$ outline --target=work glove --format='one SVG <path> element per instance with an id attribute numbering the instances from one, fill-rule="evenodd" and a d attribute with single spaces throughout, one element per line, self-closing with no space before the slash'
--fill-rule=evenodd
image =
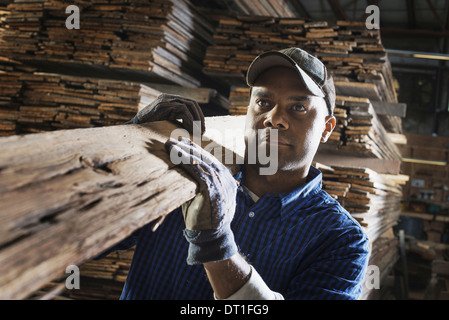
<path id="1" fill-rule="evenodd" d="M 171 158 L 176 157 L 181 160 L 179 165 L 198 183 L 199 193 L 193 199 L 182 206 L 186 229 L 182 232 L 189 243 L 187 262 L 190 265 L 201 264 L 208 262 L 225 260 L 233 256 L 238 251 L 230 225 L 235 213 L 237 188 L 238 183 L 227 168 L 211 154 L 188 139 L 182 137 L 181 141 L 170 139 L 166 142 L 165 146 Z"/>
<path id="2" fill-rule="evenodd" d="M 148 122 L 167 120 L 174 121 L 178 119 L 182 119 L 182 127 L 189 131 L 190 134 L 193 134 L 193 128 L 199 123 L 201 127 L 197 129 L 201 130 L 201 135 L 203 135 L 205 130 L 205 121 L 203 113 L 200 107 L 196 101 L 192 99 L 185 98 L 181 96 L 168 94 L 161 94 L 150 104 L 141 110 L 130 120 L 124 124 L 140 124 Z"/>

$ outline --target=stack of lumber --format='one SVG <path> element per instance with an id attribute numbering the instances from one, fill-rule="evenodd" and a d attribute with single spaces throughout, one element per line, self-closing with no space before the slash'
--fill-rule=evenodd
<path id="1" fill-rule="evenodd" d="M 130 267 L 132 258 L 134 253 L 134 249 L 123 251 L 117 251 L 110 254 L 104 258 L 100 260 L 92 260 L 80 266 L 80 274 L 84 277 L 94 278 L 98 278 L 117 281 L 123 284 L 125 282 L 129 267 Z"/>
<path id="2" fill-rule="evenodd" d="M 154 99 L 161 92 L 135 82 L 71 76 L 38 72 L 35 68 L 26 67 L 19 62 L 1 57 L 3 63 L 0 63 L 0 71 L 2 75 L 0 82 L 0 89 L 2 93 L 0 115 L 0 135 L 9 135 L 19 133 L 31 133 L 51 130 L 121 124 L 132 118 L 145 103 Z"/>
<path id="3" fill-rule="evenodd" d="M 389 137 L 383 125 L 379 119 L 369 99 L 345 96 L 337 96 L 336 101 L 335 115 L 337 120 L 336 128 L 333 139 L 340 138 L 339 145 L 340 149 L 364 153 L 366 155 L 380 159 L 390 159 L 401 160 L 401 155 L 399 149 L 393 141 Z"/>
<path id="4" fill-rule="evenodd" d="M 328 166 L 318 163 L 315 165 L 323 174 L 323 189 L 339 202 L 364 227 L 372 242 L 381 234 L 396 224 L 401 212 L 400 205 L 400 201 L 402 197 L 402 186 L 404 183 L 403 177 L 399 175 L 394 175 L 380 174 L 372 170 L 365 168 L 355 168 L 335 166 Z"/>
<path id="5" fill-rule="evenodd" d="M 230 114 L 235 116 L 246 115 L 248 107 L 250 100 L 250 88 L 248 87 L 231 87 L 230 95 L 229 96 L 229 100 L 231 105 L 229 111 Z"/>
<path id="6" fill-rule="evenodd" d="M 204 72 L 213 75 L 228 77 L 236 77 L 242 79 L 251 61 L 259 54 L 265 51 L 270 50 L 280 49 L 298 44 L 293 37 L 304 32 L 304 20 L 292 19 L 284 19 L 265 17 L 250 17 L 241 16 L 236 18 L 224 18 L 220 19 L 213 38 L 215 44 L 208 47 L 206 53 L 204 60 Z"/>
<path id="7" fill-rule="evenodd" d="M 18 100 L 22 89 L 22 81 L 20 81 L 20 74 L 21 76 L 20 66 L 5 57 L 0 57 L 0 136 L 5 136 L 14 135 L 16 132 L 16 123 L 19 116 L 19 104 Z"/>
<path id="8" fill-rule="evenodd" d="M 303 48 L 321 59 L 327 66 L 329 71 L 334 77 L 337 93 L 342 95 L 368 98 L 372 100 L 381 101 L 398 102 L 393 86 L 391 67 L 381 42 L 379 30 L 367 30 L 364 23 L 354 22 L 338 21 L 336 25 L 330 25 L 325 21 L 307 21 L 303 19 L 241 16 L 236 18 L 221 18 L 213 38 L 215 44 L 208 47 L 204 61 L 204 72 L 208 74 L 232 79 L 234 85 L 238 79 L 244 88 L 244 78 L 247 69 L 252 60 L 259 54 L 268 50 L 276 50 L 294 46 Z"/>
<path id="9" fill-rule="evenodd" d="M 6 23 L 5 21 L 10 12 L 7 8 L 8 4 L 14 1 L 12 0 L 8 0 L 10 1 L 0 1 L 0 32 L 2 32 L 4 31 L 6 27 Z"/>
<path id="10" fill-rule="evenodd" d="M 174 1 L 155 0 L 130 2 L 123 0 L 80 1 L 76 3 L 80 10 L 80 29 L 67 29 L 65 25 L 68 14 L 64 12 L 70 1 L 36 0 L 32 1 L 10 1 L 0 7 L 0 94 L 0 136 L 55 130 L 120 124 L 128 120 L 139 110 L 153 101 L 160 92 L 183 95 L 196 100 L 200 103 L 205 115 L 226 115 L 229 102 L 214 89 L 198 88 L 201 82 L 208 79 L 201 71 L 206 46 L 211 43 L 213 28 L 188 0 Z M 207 82 L 207 86 L 214 86 L 213 82 Z"/>
<path id="11" fill-rule="evenodd" d="M 79 278 L 80 287 L 68 289 L 66 286 L 66 281 L 69 274 L 65 273 L 62 275 L 47 283 L 27 297 L 28 300 L 100 300 L 117 300 L 119 299 L 128 274 L 135 248 L 134 247 L 128 250 L 113 252 L 100 260 L 90 260 L 79 266 L 79 270 L 80 280 Z"/>
<path id="12" fill-rule="evenodd" d="M 134 252 L 134 248 L 124 251 L 117 251 L 112 253 L 100 260 L 92 260 L 85 263 L 80 266 L 80 272 L 81 278 L 80 280 L 83 284 L 79 290 L 67 290 L 63 295 L 72 299 L 81 300 L 106 300 L 116 300 L 120 297 L 131 263 Z"/>
<path id="13" fill-rule="evenodd" d="M 196 77 L 201 74 L 202 62 L 206 46 L 210 44 L 213 28 L 188 0 L 170 1 L 159 0 L 130 2 L 121 0 L 76 1 L 80 11 L 80 29 L 67 29 L 65 23 L 69 15 L 65 11 L 67 6 L 73 4 L 68 1 L 46 0 L 16 1 L 7 6 L 8 15 L 5 20 L 8 27 L 0 33 L 1 44 L 0 55 L 14 57 L 19 60 L 35 61 L 46 63 L 76 64 L 81 69 L 87 66 L 95 66 L 103 69 L 132 71 L 150 77 L 165 79 L 184 86 L 196 87 L 200 86 L 200 80 Z"/>
<path id="14" fill-rule="evenodd" d="M 11 63 L 8 63 L 9 59 L 5 57 L 0 57 L 0 136 L 6 136 L 15 134 L 16 128 L 16 121 L 18 110 L 18 105 L 16 100 L 20 93 L 21 87 L 21 83 L 18 79 L 18 74 L 13 71 L 13 67 Z M 9 2 L 1 1 L 0 4 L 0 35 L 4 34 L 7 28 L 6 19 L 8 17 L 9 13 L 7 6 Z M 0 48 L 5 44 L 0 41 Z"/>
<path id="15" fill-rule="evenodd" d="M 368 268 L 360 299 L 364 300 L 379 299 L 388 292 L 386 283 L 395 263 L 399 260 L 398 239 L 394 234 L 392 228 L 397 225 L 401 212 L 400 202 L 402 197 L 402 188 L 409 177 L 401 175 L 381 174 L 366 168 L 334 166 L 327 166 L 320 163 L 314 164 L 323 174 L 323 189 L 343 206 L 363 227 L 370 240 L 370 258 L 368 264 Z M 374 287 L 376 280 L 379 287 Z"/>
<path id="16" fill-rule="evenodd" d="M 0 136 L 48 131 L 52 130 L 102 126 L 122 124 L 130 119 L 140 110 L 149 104 L 162 92 L 181 95 L 195 99 L 201 106 L 206 115 L 211 113 L 210 109 L 224 113 L 229 102 L 220 95 L 214 89 L 204 88 L 189 88 L 171 85 L 152 83 L 147 84 L 129 81 L 76 76 L 40 72 L 34 67 L 29 67 L 20 62 L 0 56 L 0 91 L 2 95 L 0 99 Z"/>
<path id="17" fill-rule="evenodd" d="M 362 288 L 362 293 L 359 299 L 362 300 L 390 300 L 391 290 L 392 285 L 389 281 L 389 276 L 392 272 L 395 265 L 398 261 L 400 256 L 399 253 L 399 240 L 393 233 L 391 229 L 383 234 L 373 242 L 370 253 L 369 266 L 375 266 L 372 270 L 368 270 L 366 279 Z M 374 279 L 374 272 L 378 272 L 379 279 Z"/>

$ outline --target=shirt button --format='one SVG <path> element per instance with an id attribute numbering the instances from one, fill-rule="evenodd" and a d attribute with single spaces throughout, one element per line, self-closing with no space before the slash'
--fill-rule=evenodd
<path id="1" fill-rule="evenodd" d="M 252 218 L 253 218 L 255 214 L 252 210 L 249 214 L 249 217 Z"/>

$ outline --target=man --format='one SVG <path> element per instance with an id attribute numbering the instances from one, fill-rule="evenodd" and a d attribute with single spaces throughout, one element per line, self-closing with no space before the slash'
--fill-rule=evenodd
<path id="1" fill-rule="evenodd" d="M 265 53 L 256 58 L 248 69 L 247 82 L 251 89 L 251 97 L 246 118 L 245 139 L 247 145 L 256 139 L 259 129 L 266 134 L 258 147 L 264 144 L 278 147 L 278 167 L 276 173 L 269 175 L 260 175 L 262 164 L 246 162 L 234 178 L 225 167 L 204 150 L 185 139 L 181 141 L 169 140 L 166 145 L 168 152 L 175 152 L 186 160 L 181 166 L 199 183 L 199 193 L 193 200 L 168 215 L 155 233 L 150 226 L 143 227 L 121 245 L 125 247 L 137 244 L 132 264 L 122 295 L 124 299 L 357 299 L 360 294 L 369 254 L 368 239 L 359 224 L 334 200 L 321 187 L 321 173 L 311 165 L 319 144 L 326 142 L 335 126 L 335 119 L 332 114 L 335 98 L 335 89 L 325 67 L 318 59 L 297 47 Z"/>

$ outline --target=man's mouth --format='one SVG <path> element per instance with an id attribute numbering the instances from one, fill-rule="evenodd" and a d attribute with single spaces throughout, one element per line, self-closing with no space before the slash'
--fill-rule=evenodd
<path id="1" fill-rule="evenodd" d="M 282 146 L 291 146 L 291 144 L 284 138 L 279 136 L 279 133 L 277 137 L 276 137 L 272 135 L 271 136 L 269 132 L 263 135 L 261 140 L 262 142 L 266 142 L 268 144 Z"/>

